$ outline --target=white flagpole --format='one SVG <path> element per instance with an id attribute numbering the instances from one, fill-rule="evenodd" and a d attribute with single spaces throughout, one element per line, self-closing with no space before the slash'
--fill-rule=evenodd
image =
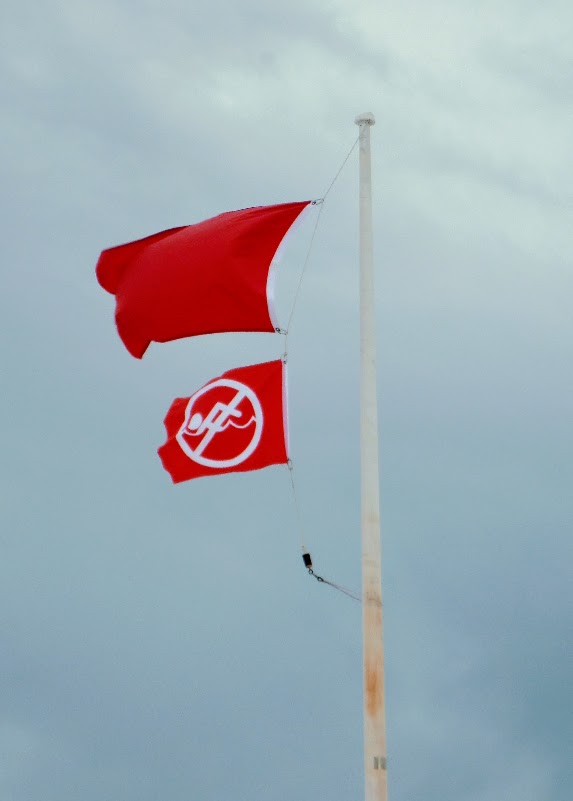
<path id="1" fill-rule="evenodd" d="M 384 698 L 384 664 L 381 571 L 377 398 L 376 373 L 376 345 L 372 221 L 371 163 L 370 150 L 370 127 L 376 122 L 370 112 L 358 116 L 355 121 L 359 128 L 360 210 L 360 309 L 361 373 L 360 395 L 361 413 L 361 510 L 362 532 L 362 595 L 363 625 L 365 801 L 387 801 L 386 744 Z"/>

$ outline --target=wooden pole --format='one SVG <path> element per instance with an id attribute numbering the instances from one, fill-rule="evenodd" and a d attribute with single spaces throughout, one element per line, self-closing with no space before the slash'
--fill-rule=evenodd
<path id="1" fill-rule="evenodd" d="M 383 624 L 381 586 L 381 563 L 379 485 L 375 309 L 373 255 L 370 129 L 375 122 L 372 113 L 358 115 L 355 121 L 359 128 L 360 210 L 360 304 L 361 376 L 360 389 L 361 491 L 363 643 L 365 801 L 387 801 L 386 740 L 385 726 Z"/>

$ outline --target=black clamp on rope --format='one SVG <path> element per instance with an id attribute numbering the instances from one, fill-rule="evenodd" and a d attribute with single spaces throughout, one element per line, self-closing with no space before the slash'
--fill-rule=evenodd
<path id="1" fill-rule="evenodd" d="M 303 550 L 302 556 L 304 564 L 310 576 L 313 576 L 316 580 L 320 582 L 324 582 L 324 579 L 314 573 L 312 561 L 310 553 Z"/>
<path id="2" fill-rule="evenodd" d="M 361 602 L 360 596 L 344 587 L 315 574 L 313 568 L 312 558 L 309 552 L 307 551 L 305 546 L 303 546 L 303 552 L 302 556 L 305 568 L 307 569 L 309 575 L 315 578 L 320 583 L 324 583 L 344 594 L 350 597 L 356 601 Z"/>

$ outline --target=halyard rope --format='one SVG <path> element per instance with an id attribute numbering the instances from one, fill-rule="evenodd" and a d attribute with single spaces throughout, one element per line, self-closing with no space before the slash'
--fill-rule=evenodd
<path id="1" fill-rule="evenodd" d="M 318 582 L 326 584 L 330 586 L 357 601 L 361 603 L 361 598 L 356 594 L 348 589 L 344 587 L 315 574 L 312 568 L 309 568 L 308 571 L 309 575 L 315 578 Z"/>
<path id="2" fill-rule="evenodd" d="M 357 137 L 322 198 L 312 201 L 312 206 L 320 206 L 316 219 L 306 254 L 299 277 L 287 324 L 285 329 L 277 329 L 278 333 L 283 334 L 285 339 L 282 360 L 286 364 L 288 357 L 288 337 L 293 316 L 300 293 L 302 283 L 310 257 L 325 200 L 340 175 L 358 142 L 359 137 Z M 309 575 L 316 579 L 321 584 L 327 584 L 355 601 L 361 602 L 360 596 L 341 585 L 317 575 L 312 568 L 312 562 L 309 553 L 303 544 L 303 559 Z M 294 481 L 294 472 L 292 460 L 290 458 L 287 464 L 299 532 L 304 535 L 301 512 Z"/>
<path id="3" fill-rule="evenodd" d="M 356 601 L 361 602 L 361 599 L 359 595 L 345 587 L 316 574 L 312 567 L 312 563 L 310 559 L 310 555 L 304 545 L 302 545 L 304 563 L 307 568 L 309 575 L 315 578 L 319 583 L 323 583 L 335 589 Z M 300 532 L 303 533 L 302 518 L 294 480 L 293 462 L 289 459 L 287 465 L 289 474 L 297 520 Z"/>
<path id="4" fill-rule="evenodd" d="M 353 144 L 341 165 L 330 185 L 326 191 L 322 199 L 325 200 L 335 183 L 347 162 L 355 148 L 360 139 L 359 135 L 355 140 Z"/>
<path id="5" fill-rule="evenodd" d="M 284 352 L 281 359 L 286 363 L 288 359 L 288 337 L 292 320 L 299 296 L 304 276 L 307 268 L 322 212 L 326 198 L 333 187 L 359 141 L 359 137 L 357 137 L 325 193 L 322 198 L 312 201 L 312 205 L 320 205 L 303 265 L 300 274 L 287 324 L 286 330 L 281 329 L 276 331 L 284 335 Z M 303 544 L 303 558 L 309 574 L 319 582 L 328 585 L 356 601 L 361 602 L 360 596 L 343 586 L 326 579 L 314 573 L 310 556 Z M 304 535 L 300 506 L 298 501 L 294 479 L 293 461 L 289 458 L 287 465 L 289 474 L 298 527 L 300 532 Z"/>
<path id="6" fill-rule="evenodd" d="M 320 206 L 312 233 L 305 259 L 301 270 L 285 332 L 285 358 L 288 352 L 288 337 L 291 323 L 299 296 L 304 277 L 310 258 L 311 253 L 325 201 L 341 173 L 359 141 L 359 137 L 357 137 L 351 147 L 334 177 L 322 198 L 312 201 L 312 205 L 318 205 Z"/>
<path id="7" fill-rule="evenodd" d="M 309 260 L 318 226 L 324 205 L 324 199 L 312 201 L 312 205 L 320 205 L 306 255 L 300 274 L 286 328 L 285 341 L 285 353 L 287 349 L 288 337 L 291 323 L 299 296 L 303 280 Z"/>

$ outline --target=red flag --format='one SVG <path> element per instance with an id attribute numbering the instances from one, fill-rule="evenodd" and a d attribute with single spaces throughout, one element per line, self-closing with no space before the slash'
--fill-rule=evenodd
<path id="1" fill-rule="evenodd" d="M 164 342 L 195 335 L 235 331 L 273 332 L 276 326 L 272 305 L 272 284 L 269 280 L 270 268 L 281 242 L 289 229 L 310 201 L 304 201 L 228 212 L 196 224 L 172 229 L 129 243 L 102 251 L 96 267 L 96 275 L 101 286 L 116 296 L 116 322 L 119 334 L 129 352 L 138 359 L 142 357 L 151 341 Z"/>
<path id="2" fill-rule="evenodd" d="M 163 464 L 175 483 L 202 476 L 239 471 L 248 471 L 288 462 L 286 384 L 286 367 L 281 360 L 229 370 L 206 384 L 189 398 L 177 398 L 171 406 L 164 421 L 167 432 L 167 441 L 157 450 Z"/>

